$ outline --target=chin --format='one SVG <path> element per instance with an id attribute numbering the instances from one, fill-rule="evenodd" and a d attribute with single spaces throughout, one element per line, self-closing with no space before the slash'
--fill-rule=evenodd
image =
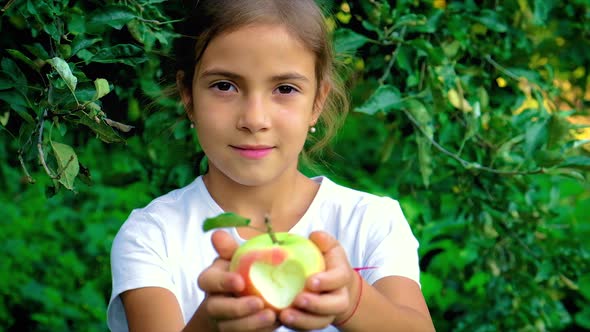
<path id="1" fill-rule="evenodd" d="M 280 176 L 273 176 L 268 172 L 264 172 L 264 174 L 259 174 L 260 172 L 249 172 L 246 174 L 238 174 L 229 177 L 232 181 L 240 185 L 244 186 L 253 187 L 257 187 L 266 185 L 276 180 Z"/>

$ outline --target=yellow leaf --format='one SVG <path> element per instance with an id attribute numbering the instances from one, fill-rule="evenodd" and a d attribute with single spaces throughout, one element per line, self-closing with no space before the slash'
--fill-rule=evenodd
<path id="1" fill-rule="evenodd" d="M 555 40 L 556 45 L 561 47 L 562 46 L 566 43 L 565 39 L 561 37 L 557 37 Z"/>
<path id="2" fill-rule="evenodd" d="M 365 64 L 363 59 L 361 58 L 360 58 L 356 60 L 355 65 L 355 69 L 361 71 L 365 69 Z"/>
<path id="3" fill-rule="evenodd" d="M 472 107 L 466 99 L 459 95 L 459 93 L 454 89 L 450 89 L 448 92 L 448 99 L 451 104 L 456 108 L 465 112 L 471 112 L 473 108 Z"/>
<path id="4" fill-rule="evenodd" d="M 345 12 L 346 13 L 350 13 L 350 7 L 348 3 L 347 2 L 343 2 L 341 5 L 341 11 Z"/>
<path id="5" fill-rule="evenodd" d="M 575 79 L 579 79 L 584 77 L 586 73 L 585 67 L 581 66 L 574 70 L 572 74 Z"/>
<path id="6" fill-rule="evenodd" d="M 446 7 L 446 0 L 434 0 L 433 3 L 433 7 L 436 8 L 441 9 L 445 9 Z"/>
<path id="7" fill-rule="evenodd" d="M 532 98 L 533 97 L 528 96 L 518 108 L 513 111 L 513 114 L 519 114 L 528 109 L 535 109 L 539 107 L 538 101 Z"/>

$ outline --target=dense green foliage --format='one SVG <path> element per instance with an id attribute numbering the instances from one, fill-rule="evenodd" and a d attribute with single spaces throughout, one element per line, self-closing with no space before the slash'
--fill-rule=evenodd
<path id="1" fill-rule="evenodd" d="M 590 5 L 585 1 L 412 1 L 361 0 L 328 2 L 333 12 L 328 21 L 335 30 L 335 46 L 345 67 L 343 73 L 352 94 L 353 110 L 320 170 L 339 182 L 363 190 L 398 198 L 421 244 L 422 286 L 438 331 L 590 331 L 590 249 L 586 240 L 590 235 L 590 185 L 587 180 L 590 163 L 588 125 L 590 93 Z M 3 4 L 0 47 L 0 202 L 0 245 L 5 256 L 0 262 L 0 331 L 106 331 L 105 312 L 110 291 L 109 252 L 113 236 L 132 209 L 142 206 L 157 196 L 191 181 L 201 170 L 203 155 L 176 100 L 161 93 L 174 80 L 169 59 L 174 24 L 183 10 L 162 0 L 89 1 L 73 0 L 14 0 Z"/>

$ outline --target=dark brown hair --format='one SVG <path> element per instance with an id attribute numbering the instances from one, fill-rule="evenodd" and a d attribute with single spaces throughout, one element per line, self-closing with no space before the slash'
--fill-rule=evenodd
<path id="1" fill-rule="evenodd" d="M 315 0 L 184 0 L 184 8 L 188 14 L 180 28 L 181 37 L 175 42 L 175 52 L 177 64 L 177 70 L 184 71 L 183 88 L 191 88 L 195 68 L 200 58 L 210 41 L 219 34 L 234 31 L 244 26 L 261 23 L 266 24 L 278 24 L 283 25 L 311 51 L 316 55 L 316 65 L 315 69 L 318 89 L 324 81 L 332 87 L 316 126 L 318 130 L 315 134 L 309 135 L 311 140 L 302 154 L 303 161 L 309 161 L 307 154 L 314 156 L 323 150 L 327 146 L 341 126 L 348 110 L 348 98 L 338 77 L 331 39 L 325 23 L 325 16 Z"/>

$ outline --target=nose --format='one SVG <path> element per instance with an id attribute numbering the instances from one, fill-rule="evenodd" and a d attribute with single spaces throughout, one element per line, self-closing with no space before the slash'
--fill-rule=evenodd
<path id="1" fill-rule="evenodd" d="M 245 99 L 242 108 L 239 113 L 239 118 L 237 124 L 238 129 L 250 131 L 252 133 L 264 130 L 270 128 L 270 123 L 269 108 L 271 106 L 267 104 L 262 96 L 251 95 L 245 97 Z"/>

